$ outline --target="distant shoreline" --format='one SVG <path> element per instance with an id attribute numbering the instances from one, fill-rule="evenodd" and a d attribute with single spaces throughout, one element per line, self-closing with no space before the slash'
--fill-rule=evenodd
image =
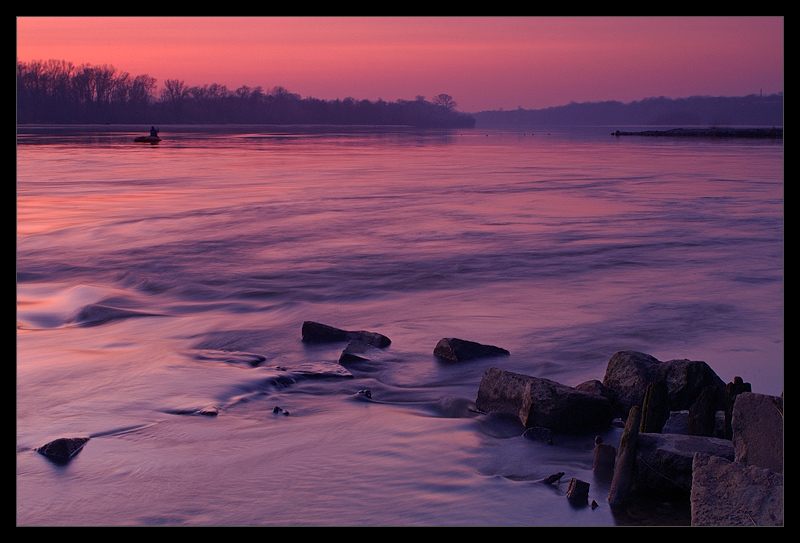
<path id="1" fill-rule="evenodd" d="M 610 134 L 614 136 L 644 136 L 667 137 L 694 137 L 717 138 L 758 138 L 783 139 L 783 128 L 771 128 L 694 128 L 692 129 L 680 128 L 665 130 L 653 130 L 629 132 L 618 130 Z"/>

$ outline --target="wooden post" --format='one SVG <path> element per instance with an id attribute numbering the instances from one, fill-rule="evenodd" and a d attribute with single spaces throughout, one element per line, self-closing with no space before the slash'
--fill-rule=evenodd
<path id="1" fill-rule="evenodd" d="M 650 382 L 647 387 L 642 410 L 642 417 L 640 429 L 639 431 L 643 433 L 661 433 L 669 414 L 668 396 L 668 392 L 666 384 L 660 381 Z"/>
<path id="2" fill-rule="evenodd" d="M 635 448 L 641 422 L 641 407 L 633 406 L 630 411 L 620 442 L 615 469 L 608 497 L 611 506 L 618 506 L 623 504 L 633 483 L 633 469 L 635 458 Z"/>

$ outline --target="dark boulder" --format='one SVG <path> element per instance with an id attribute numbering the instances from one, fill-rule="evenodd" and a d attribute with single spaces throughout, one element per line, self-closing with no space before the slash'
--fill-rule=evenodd
<path id="1" fill-rule="evenodd" d="M 632 406 L 643 406 L 648 385 L 654 381 L 666 384 L 668 401 L 670 411 L 689 410 L 705 387 L 712 386 L 720 391 L 718 410 L 724 409 L 725 384 L 704 361 L 679 360 L 661 361 L 650 355 L 635 351 L 620 351 L 610 358 L 602 384 L 610 393 L 617 412 L 626 416 Z"/>
<path id="2" fill-rule="evenodd" d="M 508 350 L 498 347 L 465 340 L 456 338 L 443 338 L 438 342 L 433 351 L 434 355 L 441 359 L 457 362 L 479 358 L 499 356 L 507 356 L 510 354 Z"/>
<path id="3" fill-rule="evenodd" d="M 613 408 L 607 399 L 599 395 L 579 391 L 574 388 L 546 379 L 519 374 L 490 367 L 484 372 L 479 388 L 476 407 L 479 411 L 487 413 L 500 413 L 518 417 L 526 428 L 537 427 L 548 428 L 554 432 L 575 433 L 609 426 L 613 418 Z"/>
<path id="4" fill-rule="evenodd" d="M 41 454 L 58 463 L 64 463 L 68 461 L 78 453 L 89 440 L 89 438 L 59 438 L 36 449 L 35 450 Z"/>
<path id="5" fill-rule="evenodd" d="M 304 321 L 302 328 L 302 341 L 308 343 L 326 343 L 341 342 L 357 340 L 370 345 L 381 348 L 387 347 L 391 344 L 391 340 L 383 334 L 367 331 L 350 331 L 311 321 Z"/>

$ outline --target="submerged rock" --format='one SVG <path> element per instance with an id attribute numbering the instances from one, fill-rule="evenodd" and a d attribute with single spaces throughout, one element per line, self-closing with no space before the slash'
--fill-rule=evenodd
<path id="1" fill-rule="evenodd" d="M 171 409 L 164 411 L 170 414 L 177 415 L 198 415 L 212 417 L 219 415 L 219 408 L 214 405 L 210 405 L 203 407 L 199 407 Z"/>
<path id="2" fill-rule="evenodd" d="M 551 485 L 560 481 L 560 480 L 565 474 L 565 472 L 558 472 L 548 476 L 538 481 L 544 484 Z"/>
<path id="3" fill-rule="evenodd" d="M 190 355 L 197 360 L 204 361 L 223 362 L 231 364 L 237 364 L 246 365 L 252 367 L 257 367 L 266 361 L 266 357 L 257 353 L 238 351 L 211 349 L 195 349 Z"/>
<path id="4" fill-rule="evenodd" d="M 375 359 L 380 358 L 383 351 L 379 348 L 369 343 L 366 343 L 360 340 L 351 340 L 341 354 L 339 360 L 340 365 L 354 362 L 374 360 Z"/>
<path id="5" fill-rule="evenodd" d="M 110 322 L 129 318 L 159 316 L 158 314 L 142 312 L 99 304 L 91 304 L 80 310 L 71 322 L 81 327 L 89 327 L 98 326 Z"/>
<path id="6" fill-rule="evenodd" d="M 552 431 L 548 428 L 538 427 L 531 427 L 526 429 L 523 433 L 524 438 L 545 443 L 552 445 L 553 441 Z"/>
<path id="7" fill-rule="evenodd" d="M 285 389 L 305 380 L 328 379 L 352 379 L 355 377 L 350 372 L 339 363 L 331 361 L 320 361 L 297 364 L 290 367 L 277 366 L 272 374 L 264 380 L 263 386 L 268 386 L 277 390 Z"/>
<path id="8" fill-rule="evenodd" d="M 89 440 L 89 438 L 59 438 L 34 450 L 54 461 L 62 463 L 68 461 L 78 453 Z"/>
<path id="9" fill-rule="evenodd" d="M 456 338 L 442 338 L 435 347 L 433 352 L 435 356 L 445 360 L 458 362 L 477 358 L 499 356 L 506 356 L 510 354 L 508 350 L 498 347 L 465 340 Z"/>
<path id="10" fill-rule="evenodd" d="M 304 363 L 292 367 L 289 372 L 297 378 L 315 379 L 322 378 L 338 378 L 351 379 L 355 377 L 349 371 L 336 362 L 324 361 Z"/>

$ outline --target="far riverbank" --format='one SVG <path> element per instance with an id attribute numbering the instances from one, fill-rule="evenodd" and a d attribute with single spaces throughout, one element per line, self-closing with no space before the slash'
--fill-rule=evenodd
<path id="1" fill-rule="evenodd" d="M 666 130 L 653 130 L 629 132 L 617 130 L 611 134 L 615 136 L 646 136 L 669 137 L 694 137 L 717 138 L 760 138 L 783 139 L 783 128 L 772 128 L 694 128 L 690 129 L 682 128 L 678 128 Z"/>

